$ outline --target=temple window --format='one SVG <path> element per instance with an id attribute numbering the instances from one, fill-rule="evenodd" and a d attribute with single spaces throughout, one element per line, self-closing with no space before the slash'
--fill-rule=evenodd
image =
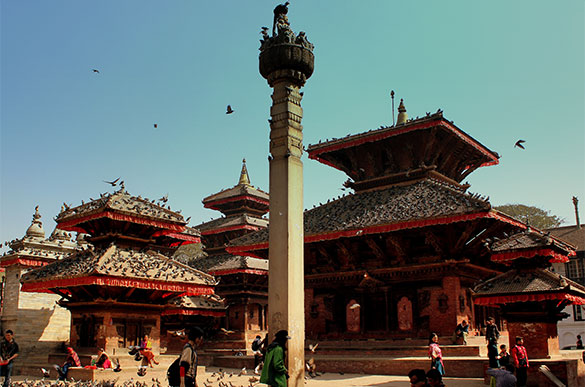
<path id="1" fill-rule="evenodd" d="M 573 305 L 574 311 L 574 320 L 577 321 L 585 321 L 585 306 L 581 305 Z"/>

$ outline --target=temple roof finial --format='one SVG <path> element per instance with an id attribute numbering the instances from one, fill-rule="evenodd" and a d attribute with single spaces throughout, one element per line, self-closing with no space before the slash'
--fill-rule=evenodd
<path id="1" fill-rule="evenodd" d="M 398 125 L 400 124 L 404 124 L 407 122 L 408 116 L 406 112 L 406 109 L 403 102 L 403 99 L 401 99 L 400 102 L 398 109 L 399 114 L 398 115 L 396 124 Z"/>
<path id="2" fill-rule="evenodd" d="M 27 230 L 26 232 L 26 236 L 33 237 L 40 237 L 44 238 L 45 236 L 45 232 L 43 228 L 42 223 L 40 220 L 41 216 L 38 210 L 39 206 L 37 205 L 35 208 L 35 213 L 34 213 L 31 225 Z"/>
<path id="3" fill-rule="evenodd" d="M 245 157 L 242 162 L 243 163 L 239 180 L 238 185 L 250 185 L 250 181 L 248 173 L 246 166 L 246 162 Z"/>

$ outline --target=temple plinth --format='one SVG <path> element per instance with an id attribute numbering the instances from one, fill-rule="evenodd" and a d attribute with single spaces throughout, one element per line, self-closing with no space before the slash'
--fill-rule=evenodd
<path id="1" fill-rule="evenodd" d="M 286 4 L 275 7 L 274 18 L 275 29 L 271 38 L 265 31 L 260 50 L 260 72 L 273 89 L 270 126 L 270 197 L 269 260 L 270 264 L 268 309 L 269 315 L 269 334 L 272 339 L 276 332 L 283 329 L 288 330 L 289 334 L 287 366 L 290 377 L 288 381 L 289 386 L 304 386 L 304 317 L 303 196 L 302 134 L 301 120 L 303 113 L 301 106 L 302 93 L 300 89 L 312 74 L 314 64 L 313 45 L 307 41 L 304 31 L 295 36 L 288 23 Z"/>

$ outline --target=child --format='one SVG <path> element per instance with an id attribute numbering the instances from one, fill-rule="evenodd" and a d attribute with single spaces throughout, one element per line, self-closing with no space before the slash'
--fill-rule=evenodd
<path id="1" fill-rule="evenodd" d="M 507 351 L 507 349 L 506 345 L 502 344 L 501 346 L 500 344 L 500 351 L 498 355 L 498 358 L 500 365 L 502 368 L 509 364 L 510 364 L 510 355 Z"/>

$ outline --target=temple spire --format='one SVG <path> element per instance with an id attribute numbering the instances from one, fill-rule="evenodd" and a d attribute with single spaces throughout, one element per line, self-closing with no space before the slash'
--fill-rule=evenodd
<path id="1" fill-rule="evenodd" d="M 250 181 L 248 173 L 246 166 L 246 162 L 245 157 L 242 162 L 242 167 L 239 180 L 238 185 L 250 185 Z"/>
<path id="2" fill-rule="evenodd" d="M 399 114 L 398 115 L 396 124 L 398 125 L 400 124 L 404 124 L 407 122 L 408 116 L 406 112 L 406 109 L 403 102 L 403 99 L 401 99 L 400 102 L 398 109 Z"/>

